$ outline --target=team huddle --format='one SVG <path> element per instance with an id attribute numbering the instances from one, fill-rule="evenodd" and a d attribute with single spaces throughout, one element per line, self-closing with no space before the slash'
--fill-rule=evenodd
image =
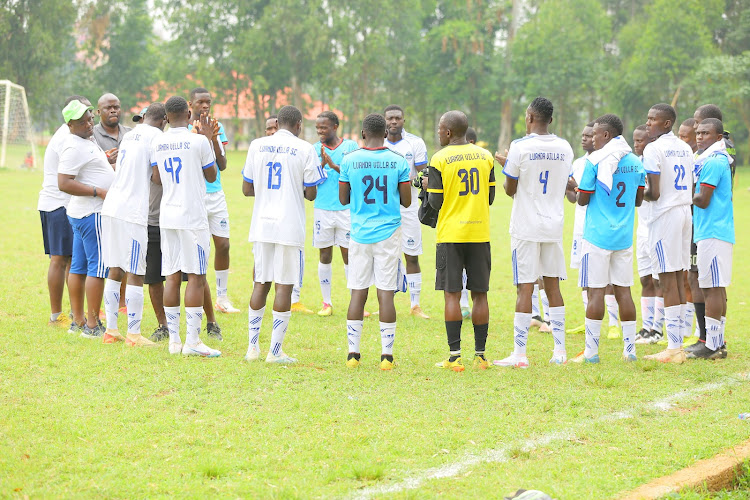
<path id="1" fill-rule="evenodd" d="M 713 359 L 726 357 L 724 328 L 734 240 L 731 146 L 716 106 L 704 105 L 673 134 L 677 114 L 671 106 L 657 103 L 649 111 L 646 124 L 633 131 L 633 149 L 624 138 L 622 120 L 608 113 L 587 124 L 582 133 L 583 158 L 575 159 L 570 143 L 550 133 L 554 105 L 540 96 L 525 110 L 526 136 L 513 142 L 506 154 L 492 154 L 477 145 L 465 113 L 450 110 L 440 118 L 437 134 L 442 148 L 429 160 L 424 140 L 404 130 L 404 110 L 394 104 L 363 119 L 360 143 L 338 137 L 339 117 L 327 110 L 315 120 L 319 141 L 313 145 L 299 138 L 303 117 L 295 106 L 285 106 L 266 121 L 266 136 L 251 142 L 242 174 L 242 194 L 255 198 L 249 236 L 254 248 L 253 289 L 248 310 L 248 362 L 261 359 L 260 335 L 270 286 L 275 285 L 271 334 L 266 363 L 295 363 L 282 347 L 293 311 L 313 314 L 301 301 L 305 240 L 305 200 L 314 201 L 313 247 L 319 249 L 318 273 L 323 301 L 319 316 L 332 316 L 333 246 L 339 246 L 350 296 L 346 325 L 347 367 L 357 368 L 369 288 L 376 286 L 381 344 L 380 369 L 393 370 L 396 333 L 395 292 L 409 290 L 412 316 L 429 319 L 420 307 L 422 224 L 436 227 L 436 290 L 443 290 L 449 356 L 436 366 L 455 371 L 465 370 L 461 349 L 462 320 L 472 318 L 475 344 L 473 367 L 529 367 L 526 348 L 530 326 L 552 333 L 554 364 L 567 364 L 566 333 L 585 332 L 585 350 L 569 361 L 597 364 L 604 311 L 609 311 L 609 337 L 623 337 L 623 360 L 636 361 L 636 343 L 668 342 L 665 351 L 644 358 L 681 364 L 688 358 Z M 221 352 L 205 344 L 200 337 L 204 313 L 208 338 L 223 339 L 214 312 L 237 313 L 228 296 L 229 252 L 229 216 L 219 174 L 227 167 L 224 126 L 210 116 L 211 93 L 196 87 L 188 100 L 178 96 L 150 105 L 133 118 L 139 124 L 131 130 L 119 123 L 120 103 L 109 93 L 98 100 L 100 124 L 94 127 L 94 109 L 83 96 L 70 96 L 62 111 L 66 123 L 55 133 L 45 153 L 45 176 L 39 204 L 46 252 L 49 256 L 50 324 L 68 325 L 61 304 L 66 275 L 71 307 L 70 333 L 147 348 L 168 339 L 170 355 L 217 357 Z M 491 271 L 490 206 L 496 197 L 495 162 L 502 167 L 504 192 L 514 200 L 510 222 L 512 272 L 517 292 L 512 354 L 491 364 L 484 355 L 489 328 L 488 292 Z M 577 204 L 570 266 L 577 269 L 586 316 L 584 326 L 566 331 L 565 307 L 558 280 L 567 278 L 563 239 L 565 199 Z M 641 280 L 643 328 L 636 334 L 636 309 L 631 295 L 636 209 L 638 213 L 636 253 Z M 149 339 L 140 334 L 144 303 L 143 284 L 147 284 L 159 326 Z M 217 299 L 214 306 L 206 278 L 213 237 Z M 186 336 L 180 335 L 181 285 L 185 281 Z M 123 337 L 117 326 L 118 314 L 127 313 L 127 334 Z M 699 337 L 691 334 L 695 314 Z M 103 300 L 105 325 L 99 320 Z"/>

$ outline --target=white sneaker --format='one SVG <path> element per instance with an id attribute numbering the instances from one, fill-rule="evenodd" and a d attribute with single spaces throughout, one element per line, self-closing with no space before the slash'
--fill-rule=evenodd
<path id="1" fill-rule="evenodd" d="M 183 346 L 182 343 L 178 342 L 170 342 L 169 347 L 169 353 L 172 354 L 180 354 L 182 351 Z"/>
<path id="2" fill-rule="evenodd" d="M 512 354 L 506 358 L 501 360 L 497 360 L 493 361 L 493 365 L 503 367 L 528 368 L 529 364 L 528 357 L 514 354 Z"/>
<path id="3" fill-rule="evenodd" d="M 567 363 L 567 358 L 566 351 L 559 351 L 555 350 L 551 359 L 550 360 L 550 364 L 554 364 L 563 365 Z"/>
<path id="4" fill-rule="evenodd" d="M 259 346 L 257 345 L 254 346 L 250 345 L 244 358 L 247 362 L 253 362 L 259 360 L 261 352 Z"/>
<path id="5" fill-rule="evenodd" d="M 219 350 L 212 349 L 207 346 L 200 341 L 196 344 L 192 345 L 184 344 L 182 350 L 182 354 L 186 356 L 190 356 L 215 357 L 219 357 L 221 353 Z"/>
<path id="6" fill-rule="evenodd" d="M 241 311 L 234 307 L 231 303 L 228 297 L 217 297 L 216 304 L 216 309 L 223 313 L 238 313 Z"/>
<path id="7" fill-rule="evenodd" d="M 266 362 L 270 363 L 289 364 L 295 363 L 298 361 L 294 358 L 293 358 L 282 352 L 281 351 L 278 357 L 269 352 L 266 358 Z"/>

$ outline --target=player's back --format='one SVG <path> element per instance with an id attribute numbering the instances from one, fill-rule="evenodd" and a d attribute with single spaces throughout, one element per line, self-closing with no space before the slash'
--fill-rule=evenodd
<path id="1" fill-rule="evenodd" d="M 386 139 L 384 146 L 391 150 L 396 152 L 406 159 L 410 168 L 410 180 L 417 176 L 417 167 L 425 165 L 428 160 L 426 146 L 422 138 L 403 130 L 401 140 L 395 143 L 393 143 Z M 412 186 L 412 201 L 411 205 L 403 210 L 418 211 L 419 206 L 419 202 L 418 198 L 419 190 Z"/>
<path id="2" fill-rule="evenodd" d="M 287 130 L 281 129 L 273 135 L 256 139 L 251 143 L 242 176 L 254 185 L 255 199 L 251 223 L 249 240 L 295 246 L 303 246 L 305 239 L 305 223 L 304 186 L 317 185 L 326 179 L 312 145 L 297 137 Z"/>
<path id="3" fill-rule="evenodd" d="M 212 166 L 215 161 L 210 143 L 205 136 L 189 132 L 185 127 L 171 128 L 152 141 L 152 165 L 158 166 L 163 191 L 160 209 L 160 227 L 167 229 L 186 229 L 195 230 L 208 228 L 207 214 L 205 205 L 206 185 L 203 170 Z"/>
<path id="4" fill-rule="evenodd" d="M 708 187 L 714 190 L 707 208 L 694 207 L 694 238 L 696 242 L 705 239 L 714 238 L 731 243 L 735 243 L 735 236 L 732 197 L 732 185 L 731 168 L 728 154 L 716 153 L 704 160 L 699 179 L 700 184 L 695 191 L 700 192 Z"/>
<path id="5" fill-rule="evenodd" d="M 339 200 L 339 190 L 338 186 L 339 176 L 337 172 L 326 165 L 324 169 L 327 178 L 325 182 L 318 187 L 318 192 L 314 204 L 315 208 L 334 211 L 343 210 L 348 207 L 342 206 Z M 334 148 L 325 147 L 326 152 L 334 164 L 339 166 L 343 160 L 344 155 L 359 148 L 358 144 L 354 141 L 349 139 L 342 139 L 338 145 Z M 321 142 L 317 141 L 313 146 L 320 162 L 320 154 Z"/>
<path id="6" fill-rule="evenodd" d="M 571 173 L 573 157 L 573 151 L 568 142 L 552 134 L 531 134 L 512 143 L 503 172 L 512 177 L 517 178 L 518 184 L 511 213 L 510 234 L 516 238 L 529 241 L 550 242 L 562 240 L 564 217 L 564 200 L 567 183 Z"/>
<path id="7" fill-rule="evenodd" d="M 641 162 L 635 154 L 629 153 L 620 160 L 613 175 L 612 188 L 608 193 L 597 181 L 597 166 L 587 162 L 587 168 L 582 179 L 580 191 L 589 191 L 593 189 L 586 214 L 584 238 L 600 248 L 614 251 L 627 249 L 632 245 L 635 214 L 635 203 L 638 190 L 645 186 L 645 173 Z"/>
<path id="8" fill-rule="evenodd" d="M 646 146 L 644 150 L 644 167 L 647 174 L 659 174 L 659 199 L 651 203 L 651 219 L 655 219 L 674 206 L 692 205 L 692 177 L 691 172 L 694 164 L 692 148 L 671 132 L 661 136 Z"/>
<path id="9" fill-rule="evenodd" d="M 362 148 L 345 155 L 341 168 L 340 182 L 349 182 L 350 190 L 351 238 L 358 243 L 368 244 L 384 240 L 392 235 L 401 224 L 399 184 L 403 182 L 409 182 L 409 163 L 401 156 L 386 147 L 374 149 Z"/>
<path id="10" fill-rule="evenodd" d="M 495 185 L 494 170 L 494 159 L 488 151 L 471 143 L 463 145 L 450 145 L 435 153 L 430 162 L 431 167 L 440 172 L 442 184 L 443 203 L 439 212 L 437 224 L 437 243 L 478 243 L 490 241 L 489 212 L 489 187 Z M 429 192 L 442 192 L 430 188 Z"/>
<path id="11" fill-rule="evenodd" d="M 146 124 L 141 123 L 124 135 L 119 148 L 115 171 L 115 178 L 108 192 L 102 208 L 102 215 L 113 217 L 143 225 L 147 225 L 149 205 L 150 180 L 152 172 L 151 147 L 153 141 L 163 133 L 160 129 Z"/>

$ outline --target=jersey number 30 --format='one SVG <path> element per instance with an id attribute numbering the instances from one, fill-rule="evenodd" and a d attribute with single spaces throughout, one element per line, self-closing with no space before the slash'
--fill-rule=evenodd
<path id="1" fill-rule="evenodd" d="M 480 186 L 479 179 L 479 173 L 477 168 L 472 168 L 468 171 L 465 169 L 460 169 L 457 173 L 460 178 L 460 181 L 464 184 L 464 188 L 457 194 L 460 196 L 465 196 L 470 192 L 475 195 L 479 193 Z"/>

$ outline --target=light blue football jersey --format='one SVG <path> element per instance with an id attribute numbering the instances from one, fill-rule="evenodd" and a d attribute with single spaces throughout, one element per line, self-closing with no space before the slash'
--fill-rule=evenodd
<path id="1" fill-rule="evenodd" d="M 217 192 L 222 190 L 221 179 L 221 171 L 219 170 L 217 164 L 217 176 L 215 182 L 210 182 L 206 181 L 206 193 L 212 193 Z M 228 144 L 228 140 L 222 123 L 218 121 L 219 129 L 218 138 L 224 152 L 226 157 L 226 147 Z M 193 126 L 192 124 L 188 124 L 188 130 L 192 130 Z"/>
<path id="2" fill-rule="evenodd" d="M 319 185 L 316 198 L 314 203 L 314 207 L 320 209 L 334 211 L 346 210 L 349 206 L 343 206 L 339 200 L 339 173 L 332 169 L 326 165 L 324 170 L 327 177 L 326 181 Z M 332 149 L 326 146 L 326 152 L 333 162 L 335 164 L 340 166 L 343 160 L 344 155 L 359 148 L 359 146 L 355 141 L 348 139 L 342 139 L 338 146 Z M 320 154 L 321 142 L 317 141 L 313 146 L 322 165 L 322 159 Z"/>
<path id="3" fill-rule="evenodd" d="M 714 238 L 734 244 L 735 240 L 734 222 L 732 200 L 732 184 L 730 164 L 727 156 L 723 153 L 715 153 L 705 160 L 700 171 L 696 191 L 704 190 L 704 185 L 713 187 L 714 191 L 707 208 L 701 208 L 694 206 L 693 218 L 694 230 L 694 242 L 706 239 Z"/>
<path id="4" fill-rule="evenodd" d="M 401 182 L 409 183 L 410 166 L 405 158 L 385 147 L 374 149 L 362 148 L 345 155 L 340 167 L 341 171 L 339 178 L 339 183 L 349 183 L 351 191 L 350 200 L 351 229 L 350 236 L 355 242 L 365 244 L 375 243 L 389 238 L 401 225 L 400 197 L 398 187 Z"/>
<path id="5" fill-rule="evenodd" d="M 591 193 L 590 199 L 586 213 L 583 238 L 599 248 L 614 251 L 623 250 L 631 247 L 633 243 L 635 208 L 635 202 L 638 189 L 643 189 L 645 185 L 645 171 L 642 163 L 636 155 L 629 153 L 620 160 L 613 176 L 612 190 L 608 193 L 597 181 L 598 166 L 587 160 L 579 188 L 580 191 Z"/>

